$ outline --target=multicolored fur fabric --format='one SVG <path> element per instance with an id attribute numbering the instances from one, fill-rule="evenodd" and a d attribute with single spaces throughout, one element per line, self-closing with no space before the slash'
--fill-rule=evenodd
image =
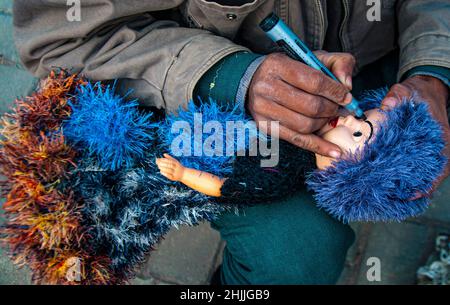
<path id="1" fill-rule="evenodd" d="M 158 133 L 170 131 L 170 119 L 153 122 L 151 113 L 139 110 L 135 101 L 127 101 L 114 93 L 114 86 L 105 86 L 99 83 L 92 84 L 75 75 L 71 75 L 53 73 L 32 96 L 16 102 L 13 112 L 4 116 L 0 154 L 0 173 L 6 177 L 2 182 L 2 197 L 7 198 L 4 205 L 6 224 L 1 231 L 1 238 L 9 248 L 16 263 L 30 265 L 35 283 L 61 284 L 122 284 L 134 276 L 135 271 L 158 242 L 171 228 L 183 225 L 195 225 L 204 220 L 211 220 L 224 210 L 237 210 L 236 206 L 214 202 L 210 197 L 192 190 L 180 183 L 171 181 L 160 175 L 154 159 L 171 150 L 169 146 L 157 138 Z M 209 118 L 225 123 L 224 119 L 246 120 L 243 114 L 233 110 L 223 111 L 214 106 L 202 106 L 201 110 L 209 114 Z M 190 160 L 189 165 L 210 170 L 214 168 L 225 169 L 230 167 L 232 155 L 216 161 L 209 167 L 199 158 Z M 188 111 L 199 111 L 192 106 Z"/>
<path id="2" fill-rule="evenodd" d="M 131 278 L 152 249 L 171 228 L 186 225 L 195 225 L 204 220 L 212 220 L 224 211 L 238 211 L 242 204 L 266 203 L 304 190 L 305 175 L 315 169 L 314 155 L 284 142 L 280 143 L 280 163 L 272 168 L 260 168 L 261 155 L 253 157 L 229 155 L 222 151 L 221 156 L 179 156 L 179 160 L 183 165 L 227 178 L 222 188 L 222 198 L 213 198 L 193 190 L 178 182 L 173 182 L 160 175 L 154 159 L 168 152 L 174 154 L 172 126 L 179 121 L 187 122 L 190 127 L 195 128 L 195 114 L 201 113 L 204 121 L 217 121 L 224 130 L 228 121 L 247 123 L 251 119 L 237 108 L 221 109 L 215 103 L 191 104 L 176 113 L 159 120 L 147 110 L 139 108 L 137 102 L 115 94 L 115 86 L 89 82 L 81 77 L 62 72 L 52 72 L 33 95 L 17 101 L 11 112 L 3 116 L 0 129 L 0 156 L 1 196 L 6 199 L 3 206 L 6 223 L 0 230 L 0 238 L 8 248 L 14 261 L 20 265 L 29 265 L 33 274 L 33 281 L 38 284 L 124 284 Z M 361 185 L 379 183 L 379 177 L 385 177 L 378 171 L 359 179 L 362 172 L 371 171 L 370 162 L 382 150 L 386 158 L 393 158 L 389 151 L 392 141 L 379 140 L 377 148 L 366 151 L 363 163 L 352 160 L 337 163 L 337 174 L 331 170 L 315 172 L 309 179 L 309 184 L 317 194 L 318 205 L 342 220 L 381 220 L 402 219 L 406 216 L 416 215 L 425 209 L 427 201 L 407 205 L 401 202 L 373 201 L 381 188 L 373 187 L 374 191 L 365 193 Z M 397 182 L 409 192 L 393 194 L 400 196 L 410 196 L 412 191 L 427 188 L 444 164 L 440 151 L 443 142 L 439 140 L 439 128 L 421 105 L 391 113 L 395 129 L 385 126 L 381 139 L 400 141 L 405 116 L 418 122 L 419 131 L 407 133 L 409 141 L 421 141 L 426 143 L 405 154 L 417 162 L 412 164 L 426 166 L 426 175 L 417 174 L 412 166 Z M 248 150 L 250 142 L 261 137 L 256 132 L 243 141 L 234 138 L 235 150 Z M 393 160 L 388 160 L 379 166 L 388 174 Z M 354 182 L 344 189 L 336 186 L 345 184 L 351 177 Z M 411 155 L 413 151 L 426 159 L 417 160 Z M 190 134 L 192 146 L 197 144 L 194 134 Z M 386 189 L 399 188 L 395 185 L 386 185 Z M 432 129 L 426 136 L 421 131 Z M 434 158 L 430 164 L 426 156 Z M 409 184 L 402 184 L 406 178 Z"/>
<path id="3" fill-rule="evenodd" d="M 67 143 L 61 128 L 62 122 L 70 116 L 69 95 L 85 81 L 74 75 L 68 77 L 63 73 L 58 74 L 52 73 L 39 91 L 23 100 L 17 101 L 13 112 L 3 117 L 1 133 L 0 168 L 5 180 L 1 181 L 1 196 L 7 199 L 3 206 L 5 212 L 6 224 L 1 232 L 2 238 L 10 248 L 14 262 L 20 265 L 26 264 L 32 269 L 34 283 L 67 284 L 75 283 L 67 280 L 66 275 L 75 257 L 83 262 L 80 271 L 84 284 L 121 283 L 125 276 L 111 269 L 111 260 L 107 253 L 97 252 L 89 246 L 90 234 L 88 228 L 82 225 L 84 203 L 82 198 L 75 196 L 74 190 L 62 180 L 70 181 L 73 177 L 73 170 L 76 166 L 77 152 Z"/>

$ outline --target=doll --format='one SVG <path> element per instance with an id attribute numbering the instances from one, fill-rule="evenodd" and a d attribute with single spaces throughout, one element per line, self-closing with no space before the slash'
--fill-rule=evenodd
<path id="1" fill-rule="evenodd" d="M 403 220 L 408 217 L 417 215 L 425 210 L 429 202 L 428 197 L 410 201 L 418 192 L 425 193 L 429 191 L 433 182 L 442 172 L 447 161 L 442 152 L 444 145 L 441 128 L 428 112 L 426 104 L 419 101 L 417 97 L 407 100 L 389 111 L 378 108 L 387 90 L 369 91 L 363 98 L 366 120 L 358 120 L 350 115 L 333 118 L 328 124 L 318 131 L 318 135 L 340 147 L 344 153 L 342 160 L 336 160 L 315 154 L 315 161 L 318 169 L 307 175 L 307 184 L 314 193 L 318 206 L 344 222 L 355 221 L 376 221 Z M 187 168 L 167 153 L 163 158 L 158 158 L 156 162 L 163 176 L 173 181 L 179 181 L 196 190 L 211 196 L 222 197 L 224 187 L 227 183 L 227 178 L 221 177 L 195 169 Z M 285 179 L 281 185 L 294 181 L 299 184 L 301 179 Z M 241 180 L 250 180 L 257 179 L 252 174 Z M 272 185 L 272 191 L 276 190 L 279 185 Z"/>
<path id="2" fill-rule="evenodd" d="M 428 200 L 424 199 L 407 204 L 406 200 L 416 191 L 426 191 L 443 168 L 445 161 L 441 154 L 443 143 L 439 127 L 428 113 L 425 104 L 406 103 L 385 114 L 384 123 L 371 122 L 374 126 L 373 136 L 367 135 L 368 126 L 362 128 L 367 144 L 344 159 L 316 171 L 315 156 L 281 140 L 278 166 L 267 168 L 260 167 L 261 155 L 252 156 L 192 157 L 176 157 L 188 168 L 180 175 L 178 164 L 165 152 L 171 153 L 171 126 L 178 120 L 185 120 L 192 126 L 195 113 L 200 112 L 209 120 L 214 120 L 225 126 L 227 121 L 249 121 L 249 117 L 237 108 L 219 109 L 214 103 L 194 104 L 160 120 L 153 111 L 138 108 L 137 103 L 115 93 L 114 86 L 90 82 L 81 76 L 53 72 L 31 96 L 17 101 L 14 109 L 3 117 L 0 142 L 1 194 L 7 200 L 3 204 L 5 223 L 0 230 L 0 237 L 8 246 L 15 263 L 29 265 L 35 283 L 63 284 L 118 284 L 127 282 L 152 249 L 171 228 L 183 225 L 194 225 L 203 220 L 211 220 L 224 211 L 238 212 L 240 205 L 271 201 L 304 189 L 305 180 L 316 194 L 318 205 L 341 219 L 359 219 L 376 220 L 399 219 L 422 212 Z M 249 138 L 238 149 L 248 150 Z M 209 182 L 199 185 L 198 174 Z M 371 100 L 380 101 L 380 95 Z"/>
<path id="3" fill-rule="evenodd" d="M 401 221 L 409 217 L 418 215 L 425 211 L 431 200 L 427 197 L 412 200 L 418 193 L 425 194 L 431 190 L 433 182 L 443 173 L 447 160 L 443 152 L 445 145 L 441 128 L 428 111 L 428 106 L 416 95 L 391 109 L 379 109 L 366 111 L 373 126 L 362 122 L 346 121 L 339 117 L 335 127 L 321 135 L 341 146 L 342 137 L 336 135 L 346 132 L 348 139 L 352 139 L 348 156 L 338 161 L 331 160 L 332 165 L 315 171 L 307 178 L 307 184 L 314 193 L 319 207 L 323 208 L 332 215 L 344 221 Z M 367 103 L 365 110 L 379 106 L 387 90 L 369 92 L 362 98 Z M 355 137 L 358 127 L 363 134 L 361 139 Z M 330 164 L 325 159 L 317 163 L 323 165 Z M 332 140 L 339 137 L 338 141 Z"/>
<path id="4" fill-rule="evenodd" d="M 205 119 L 218 122 L 224 126 L 230 121 L 249 122 L 249 117 L 237 108 L 221 109 L 214 103 L 193 104 L 162 120 L 152 111 L 137 108 L 137 102 L 116 94 L 114 85 L 91 83 L 80 76 L 61 71 L 52 73 L 31 96 L 18 100 L 10 113 L 4 115 L 0 130 L 0 151 L 1 195 L 7 200 L 3 204 L 5 223 L 0 229 L 0 238 L 9 249 L 11 257 L 17 264 L 30 266 L 34 283 L 61 284 L 118 284 L 127 282 L 152 249 L 171 228 L 183 225 L 195 225 L 204 220 L 211 220 L 224 211 L 238 212 L 242 204 L 264 202 L 287 195 L 303 188 L 305 174 L 312 168 L 314 156 L 287 143 L 280 143 L 280 164 L 266 171 L 259 166 L 260 155 L 238 158 L 234 155 L 191 157 L 180 157 L 183 163 L 197 169 L 227 178 L 222 188 L 222 197 L 213 197 L 194 190 L 177 181 L 171 181 L 160 174 L 155 160 L 171 148 L 171 126 L 178 120 L 187 121 L 192 127 L 195 113 L 202 113 Z M 236 139 L 235 146 L 240 150 L 248 150 L 250 139 L 259 135 L 252 135 L 242 144 Z M 248 179 L 249 174 L 259 179 Z"/>

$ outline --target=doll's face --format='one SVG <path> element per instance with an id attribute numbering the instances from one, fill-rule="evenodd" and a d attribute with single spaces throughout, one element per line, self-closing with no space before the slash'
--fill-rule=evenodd
<path id="1" fill-rule="evenodd" d="M 343 117 L 338 117 L 332 120 L 318 132 L 318 135 L 326 140 L 339 146 L 344 154 L 353 153 L 360 149 L 374 138 L 378 128 L 377 128 L 384 118 L 384 114 L 379 110 L 373 109 L 365 112 L 368 121 L 359 120 L 351 115 Z M 316 162 L 319 169 L 323 169 L 331 164 L 335 159 L 330 158 L 318 155 L 316 155 Z"/>

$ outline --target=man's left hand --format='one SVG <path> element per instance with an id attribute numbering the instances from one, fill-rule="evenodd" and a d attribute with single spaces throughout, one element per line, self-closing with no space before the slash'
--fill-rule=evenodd
<path id="1" fill-rule="evenodd" d="M 434 182 L 432 190 L 427 194 L 418 194 L 413 200 L 430 195 L 443 181 L 450 173 L 450 130 L 447 113 L 447 103 L 449 96 L 449 88 L 440 80 L 431 76 L 424 76 L 418 75 L 409 78 L 402 82 L 393 86 L 392 87 L 382 102 L 382 107 L 389 108 L 394 106 L 404 98 L 408 98 L 415 94 L 416 94 L 429 105 L 429 109 L 433 117 L 441 124 L 445 141 L 446 141 L 445 154 L 449 160 L 446 168 L 441 176 Z"/>

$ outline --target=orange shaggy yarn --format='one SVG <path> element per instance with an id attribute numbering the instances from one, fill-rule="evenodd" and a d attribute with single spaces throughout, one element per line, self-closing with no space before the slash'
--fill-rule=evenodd
<path id="1" fill-rule="evenodd" d="M 91 253 L 83 247 L 83 240 L 90 237 L 83 230 L 81 219 L 82 199 L 75 198 L 70 190 L 61 186 L 61 179 L 70 179 L 71 171 L 75 166 L 76 151 L 66 144 L 61 128 L 62 122 L 70 116 L 71 110 L 68 102 L 77 86 L 85 82 L 76 75 L 69 75 L 62 71 L 58 73 L 52 72 L 48 78 L 42 82 L 39 90 L 31 96 L 16 102 L 12 113 L 5 114 L 2 119 L 0 133 L 0 174 L 6 178 L 0 182 L 1 196 L 7 198 L 3 206 L 7 223 L 0 231 L 3 242 L 8 245 L 15 262 L 20 265 L 27 265 L 32 269 L 34 283 L 61 284 L 93 284 L 122 283 L 120 279 L 115 279 L 109 267 L 110 263 L 106 257 Z"/>

